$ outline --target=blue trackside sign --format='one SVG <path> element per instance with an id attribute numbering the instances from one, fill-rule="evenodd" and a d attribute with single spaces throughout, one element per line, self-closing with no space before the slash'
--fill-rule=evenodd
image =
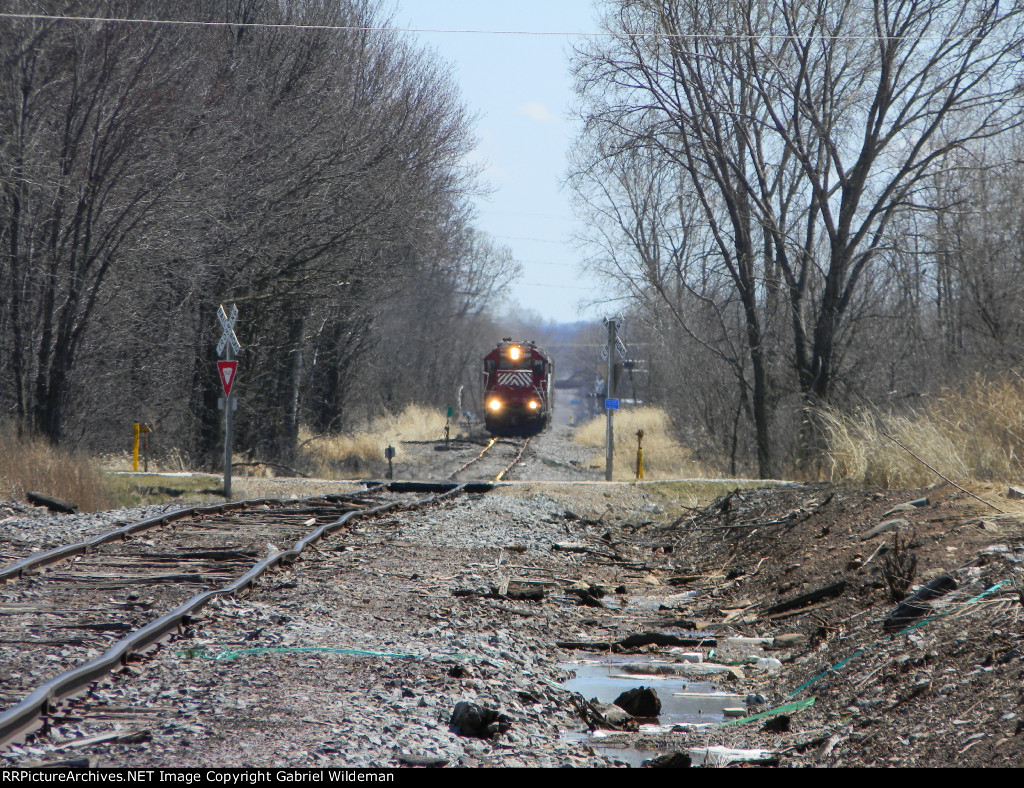
<path id="1" fill-rule="evenodd" d="M 607 398 L 605 401 L 605 410 L 619 410 L 620 401 L 619 399 Z"/>

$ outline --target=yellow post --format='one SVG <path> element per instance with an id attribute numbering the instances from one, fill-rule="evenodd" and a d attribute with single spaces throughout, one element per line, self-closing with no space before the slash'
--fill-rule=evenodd
<path id="1" fill-rule="evenodd" d="M 133 472 L 138 472 L 139 447 L 140 431 L 140 426 L 139 422 L 134 422 L 133 431 Z"/>
<path id="2" fill-rule="evenodd" d="M 642 440 L 644 433 L 642 429 L 637 431 L 638 443 L 638 447 L 636 469 L 636 479 L 640 480 L 644 479 L 643 453 L 642 444 Z"/>

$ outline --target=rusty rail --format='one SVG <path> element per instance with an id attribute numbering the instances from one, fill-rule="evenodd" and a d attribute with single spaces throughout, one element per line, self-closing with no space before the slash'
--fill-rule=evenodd
<path id="1" fill-rule="evenodd" d="M 96 547 L 109 542 L 195 515 L 221 514 L 228 511 L 268 504 L 286 505 L 297 501 L 271 498 L 233 502 L 202 507 L 187 507 L 132 523 L 122 527 L 79 542 L 61 546 L 48 551 L 30 556 L 0 568 L 0 581 L 19 578 L 25 570 L 46 566 L 72 556 L 86 554 Z M 316 501 L 341 502 L 345 500 L 345 496 L 337 494 L 326 494 L 301 500 Z"/>
<path id="2" fill-rule="evenodd" d="M 453 479 L 468 468 L 485 457 L 490 449 L 499 442 L 499 438 L 493 437 L 477 456 L 471 459 L 451 474 L 448 479 Z M 504 477 L 520 460 L 531 440 L 528 436 L 520 447 L 514 459 L 494 477 L 493 482 L 500 482 Z"/>
<path id="3" fill-rule="evenodd" d="M 456 476 L 483 458 L 488 451 L 498 442 L 498 438 L 492 437 L 484 448 L 480 452 L 479 454 L 465 463 L 451 474 L 450 473 L 449 479 L 454 480 Z"/>
<path id="4" fill-rule="evenodd" d="M 304 549 L 343 527 L 352 519 L 382 514 L 397 508 L 416 509 L 462 493 L 466 486 L 460 485 L 448 491 L 410 504 L 403 501 L 395 501 L 372 508 L 346 512 L 336 521 L 319 526 L 289 549 L 264 558 L 243 575 L 225 586 L 198 594 L 178 607 L 112 645 L 101 656 L 46 681 L 17 704 L 0 715 L 0 745 L 4 745 L 17 736 L 35 728 L 39 722 L 58 702 L 81 691 L 97 680 L 124 664 L 128 656 L 155 644 L 187 622 L 187 618 L 218 596 L 232 595 L 249 587 L 270 568 L 294 561 Z M 255 502 L 248 501 L 172 512 L 179 518 L 186 516 L 183 512 L 219 513 L 229 509 L 245 508 Z M 159 518 L 150 518 L 109 533 L 107 541 L 125 533 L 133 533 L 160 524 L 156 522 L 169 516 L 164 515 Z M 340 499 L 344 496 L 318 496 L 307 500 Z M 55 555 L 59 549 L 33 558 L 42 558 Z M 276 499 L 258 500 L 262 504 Z"/>
<path id="5" fill-rule="evenodd" d="M 526 449 L 529 445 L 531 438 L 526 438 L 512 462 L 507 466 L 495 477 L 495 481 L 501 481 L 506 474 L 509 473 L 520 460 Z"/>

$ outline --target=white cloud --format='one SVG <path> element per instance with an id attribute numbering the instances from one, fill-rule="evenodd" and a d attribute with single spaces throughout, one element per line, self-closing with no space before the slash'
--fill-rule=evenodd
<path id="1" fill-rule="evenodd" d="M 537 122 L 544 123 L 556 122 L 560 120 L 558 116 L 549 111 L 544 105 L 538 102 L 527 102 L 519 107 L 521 113 L 531 119 Z"/>

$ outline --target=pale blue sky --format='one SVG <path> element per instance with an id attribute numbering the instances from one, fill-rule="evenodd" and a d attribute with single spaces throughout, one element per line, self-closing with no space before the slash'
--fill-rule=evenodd
<path id="1" fill-rule="evenodd" d="M 510 248 L 523 269 L 523 276 L 513 285 L 512 298 L 550 321 L 567 322 L 598 316 L 608 308 L 578 312 L 578 303 L 601 297 L 601 292 L 577 267 L 581 255 L 570 239 L 575 225 L 568 189 L 559 188 L 566 174 L 567 154 L 576 133 L 568 112 L 574 97 L 569 69 L 570 52 L 579 39 L 566 35 L 504 35 L 481 33 L 421 33 L 413 34 L 453 66 L 453 74 L 468 108 L 480 114 L 476 132 L 479 142 L 475 155 L 486 164 L 485 178 L 495 191 L 491 196 L 478 202 L 479 228 Z M 541 33 L 593 32 L 596 28 L 592 0 L 523 0 L 501 3 L 482 0 L 396 0 L 395 26 L 437 30 L 518 31 Z"/>

